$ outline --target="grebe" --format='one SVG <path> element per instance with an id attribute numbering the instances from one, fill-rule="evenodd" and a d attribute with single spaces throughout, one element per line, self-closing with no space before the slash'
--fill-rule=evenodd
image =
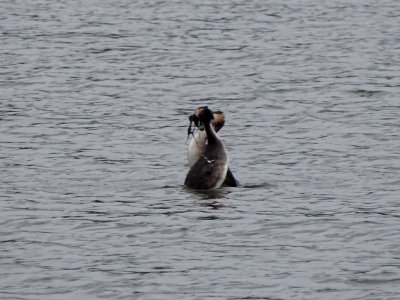
<path id="1" fill-rule="evenodd" d="M 207 133 L 203 130 L 199 130 L 193 137 L 190 142 L 188 149 L 188 161 L 189 167 L 192 167 L 201 157 L 204 153 L 207 145 Z M 213 114 L 214 119 L 210 122 L 216 133 L 224 126 L 225 121 L 225 117 L 223 111 L 214 111 Z M 232 187 L 236 187 L 238 184 L 229 167 L 228 168 L 226 178 L 224 182 L 224 185 Z M 195 114 L 191 116 L 189 118 L 192 122 L 195 117 L 196 119 Z"/>
<path id="2" fill-rule="evenodd" d="M 208 141 L 203 154 L 201 156 L 191 167 L 185 179 L 185 185 L 191 188 L 198 189 L 215 189 L 221 187 L 225 180 L 228 171 L 229 159 L 225 148 L 222 142 L 219 138 L 210 122 L 214 119 L 212 111 L 206 106 L 197 108 L 193 117 L 196 126 L 204 129 L 206 133 Z"/>
<path id="3" fill-rule="evenodd" d="M 189 144 L 188 151 L 188 162 L 190 168 L 195 164 L 205 151 L 207 143 L 207 134 L 205 130 L 200 130 L 194 135 Z M 211 123 L 216 133 L 223 127 L 225 119 L 223 112 L 219 111 L 215 111 L 217 112 L 213 112 L 213 119 Z M 193 115 L 188 118 L 191 120 L 196 117 Z"/>

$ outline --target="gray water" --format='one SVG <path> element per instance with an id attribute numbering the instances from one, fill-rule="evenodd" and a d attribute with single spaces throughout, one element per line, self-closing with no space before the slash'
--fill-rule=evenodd
<path id="1" fill-rule="evenodd" d="M 227 1 L 84 1 L 1 1 L 0 112 L 0 299 L 400 299 L 400 2 L 396 0 L 306 1 Z M 185 188 L 188 116 L 200 105 L 225 111 L 226 123 L 220 134 L 231 156 L 231 169 L 242 185 L 237 188 L 223 188 L 214 192 L 195 192 Z"/>

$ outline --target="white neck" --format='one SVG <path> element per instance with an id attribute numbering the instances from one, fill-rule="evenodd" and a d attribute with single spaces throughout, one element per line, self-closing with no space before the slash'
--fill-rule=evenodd
<path id="1" fill-rule="evenodd" d="M 197 161 L 203 154 L 205 151 L 207 143 L 207 135 L 205 131 L 198 131 L 191 140 L 189 144 L 188 151 L 188 163 L 189 167 L 193 166 Z"/>

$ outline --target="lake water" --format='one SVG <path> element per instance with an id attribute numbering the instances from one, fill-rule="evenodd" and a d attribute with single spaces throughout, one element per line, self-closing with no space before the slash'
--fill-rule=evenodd
<path id="1" fill-rule="evenodd" d="M 389 299 L 400 299 L 400 3 L 396 0 L 304 1 L 229 1 L 93 1 L 8 0 L 1 3 L 0 108 L 0 299 L 8 299 Z M 195 192 L 185 187 L 188 116 L 201 104 L 226 113 L 226 123 L 220 134 L 230 154 L 232 171 L 241 184 L 239 188 L 225 188 L 209 193 Z"/>

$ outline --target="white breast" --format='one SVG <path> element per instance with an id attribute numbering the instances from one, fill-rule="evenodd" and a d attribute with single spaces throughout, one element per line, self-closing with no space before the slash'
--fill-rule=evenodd
<path id="1" fill-rule="evenodd" d="M 226 151 L 225 147 L 224 146 L 224 150 L 226 154 L 226 159 L 222 172 L 223 176 L 219 179 L 214 188 L 218 188 L 222 186 L 225 180 L 229 165 L 229 157 L 227 152 Z"/>
<path id="2" fill-rule="evenodd" d="M 189 144 L 188 151 L 188 161 L 189 167 L 193 166 L 203 154 L 204 154 L 207 143 L 207 135 L 205 131 L 198 131 L 191 140 Z"/>

